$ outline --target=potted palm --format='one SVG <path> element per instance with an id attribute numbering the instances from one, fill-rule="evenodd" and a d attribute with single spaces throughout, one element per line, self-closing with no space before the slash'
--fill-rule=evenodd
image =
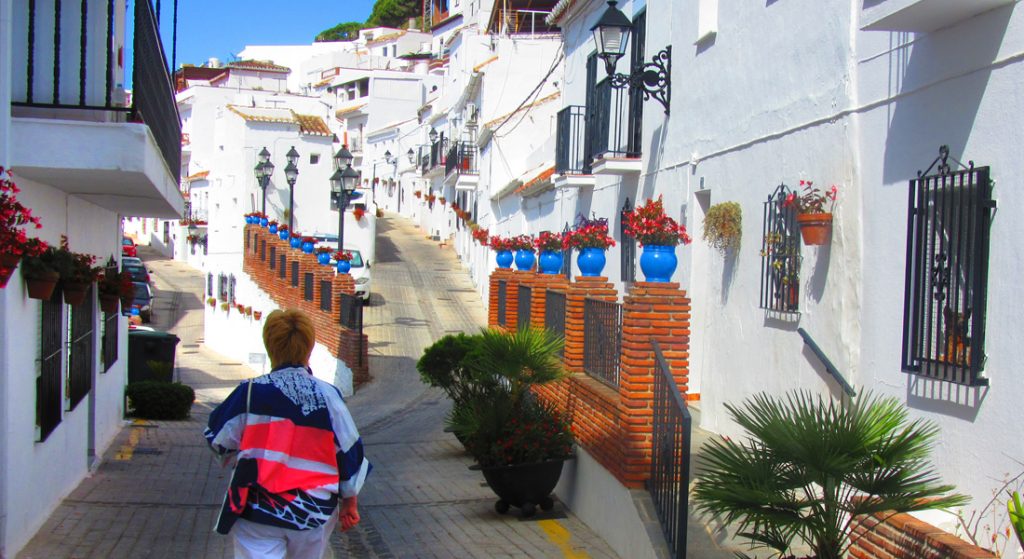
<path id="1" fill-rule="evenodd" d="M 548 511 L 553 505 L 551 493 L 559 479 L 564 461 L 572 456 L 573 437 L 567 420 L 554 407 L 537 400 L 530 388 L 561 379 L 565 373 L 558 354 L 563 341 L 545 330 L 528 328 L 509 333 L 497 330 L 486 330 L 478 335 L 455 340 L 445 339 L 428 349 L 418 365 L 421 371 L 441 371 L 439 375 L 424 375 L 426 382 L 443 387 L 455 403 L 447 423 L 476 461 L 474 468 L 480 470 L 489 486 L 500 497 L 494 506 L 499 513 L 506 513 L 511 506 L 519 507 L 524 517 L 532 516 L 538 507 Z M 438 346 L 445 355 L 438 359 Z M 445 362 L 450 363 L 445 373 Z"/>
<path id="2" fill-rule="evenodd" d="M 855 517 L 887 511 L 905 512 L 963 505 L 967 498 L 951 493 L 953 486 L 943 485 L 927 460 L 939 429 L 925 420 L 910 421 L 905 407 L 896 398 L 861 395 L 846 407 L 802 391 L 780 398 L 759 394 L 739 406 L 726 405 L 733 419 L 750 434 L 750 441 L 712 439 L 699 459 L 705 473 L 699 476 L 694 491 L 697 508 L 735 526 L 739 535 L 749 539 L 752 548 L 771 548 L 780 557 L 789 556 L 795 543 L 808 546 L 816 559 L 841 559 L 859 535 L 853 536 L 850 529 Z"/>

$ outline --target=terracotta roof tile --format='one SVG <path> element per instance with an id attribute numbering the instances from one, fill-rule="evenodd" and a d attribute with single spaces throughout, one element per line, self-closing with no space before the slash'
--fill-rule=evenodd
<path id="1" fill-rule="evenodd" d="M 314 115 L 308 115 L 293 113 L 296 120 L 299 125 L 301 133 L 313 135 L 326 136 L 333 135 L 328 126 L 321 117 Z"/>
<path id="2" fill-rule="evenodd" d="M 372 45 L 377 44 L 399 38 L 406 34 L 406 31 L 397 31 L 399 32 L 382 35 L 371 40 L 366 43 L 368 45 Z"/>
<path id="3" fill-rule="evenodd" d="M 553 164 L 543 170 L 533 178 L 525 181 L 523 185 L 517 188 L 513 193 L 520 194 L 528 191 L 546 181 L 550 181 L 550 178 L 553 176 L 555 169 Z"/>
<path id="4" fill-rule="evenodd" d="M 228 110 L 238 115 L 247 121 L 287 123 L 295 123 L 294 113 L 288 109 L 269 108 L 257 107 L 248 107 L 236 105 L 227 105 Z"/>
<path id="5" fill-rule="evenodd" d="M 210 171 L 202 171 L 195 173 L 186 177 L 186 181 L 202 180 L 206 179 L 210 173 Z"/>
<path id="6" fill-rule="evenodd" d="M 274 72 L 283 73 L 290 73 L 291 69 L 287 67 L 278 65 L 270 61 L 248 60 L 240 60 L 228 63 L 226 68 L 233 69 Z"/>
<path id="7" fill-rule="evenodd" d="M 338 109 L 335 114 L 335 117 L 340 119 L 351 113 L 357 112 L 364 108 L 368 103 L 363 103 L 352 107 L 342 108 Z"/>
<path id="8" fill-rule="evenodd" d="M 496 55 L 487 60 L 473 67 L 473 71 L 478 73 L 481 69 L 497 60 L 500 58 Z"/>

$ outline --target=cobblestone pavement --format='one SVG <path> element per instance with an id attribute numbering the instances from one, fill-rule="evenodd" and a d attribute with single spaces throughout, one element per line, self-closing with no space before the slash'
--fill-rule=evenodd
<path id="1" fill-rule="evenodd" d="M 528 521 L 493 513 L 494 498 L 479 473 L 466 469 L 472 462 L 454 438 L 441 430 L 449 405 L 441 392 L 423 386 L 413 365 L 425 346 L 446 333 L 475 330 L 486 323 L 482 304 L 452 251 L 427 240 L 414 226 L 395 217 L 378 220 L 377 260 L 373 262 L 374 294 L 364 320 L 370 343 L 370 367 L 374 380 L 348 400 L 375 468 L 359 498 L 363 522 L 349 533 L 335 533 L 330 546 L 335 557 L 385 558 L 396 557 L 615 557 L 608 545 L 560 505 Z M 24 559 L 87 558 L 231 558 L 231 541 L 210 531 L 230 472 L 219 468 L 200 436 L 210 410 L 242 379 L 254 376 L 248 367 L 215 354 L 203 346 L 202 274 L 141 247 L 140 251 L 153 273 L 157 300 L 153 326 L 179 335 L 176 375 L 197 390 L 197 400 L 189 421 L 127 422 L 96 472 L 80 484 L 61 504 L 18 557 Z"/>

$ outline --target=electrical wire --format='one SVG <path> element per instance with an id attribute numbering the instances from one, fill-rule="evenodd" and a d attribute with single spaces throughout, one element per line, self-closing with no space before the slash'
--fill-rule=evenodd
<path id="1" fill-rule="evenodd" d="M 536 97 L 543 86 L 554 72 L 564 57 L 564 53 L 560 50 L 548 71 L 538 84 L 515 110 L 510 113 L 508 117 L 492 129 L 492 134 L 496 137 L 500 138 L 512 132 L 526 117 L 532 107 L 528 108 L 526 112 L 513 129 L 509 131 L 504 135 L 498 136 L 496 132 L 507 123 L 534 98 Z"/>

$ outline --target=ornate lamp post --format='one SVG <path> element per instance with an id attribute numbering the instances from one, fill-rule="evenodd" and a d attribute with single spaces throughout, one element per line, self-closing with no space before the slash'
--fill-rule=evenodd
<path id="1" fill-rule="evenodd" d="M 625 55 L 632 24 L 625 14 L 616 8 L 617 0 L 609 0 L 607 9 L 600 19 L 592 28 L 597 50 L 598 57 L 604 60 L 607 73 L 611 80 L 612 87 L 620 89 L 627 88 L 641 92 L 645 100 L 653 97 L 663 105 L 666 114 L 669 113 L 671 90 L 671 44 L 652 57 L 652 61 L 632 70 L 629 75 L 615 73 L 615 67 L 619 59 Z"/>
<path id="2" fill-rule="evenodd" d="M 289 185 L 289 211 L 288 224 L 289 230 L 293 230 L 294 210 L 294 188 L 299 172 L 297 165 L 299 155 L 293 145 L 286 155 L 287 163 L 284 172 L 285 172 L 286 180 Z"/>
<path id="3" fill-rule="evenodd" d="M 359 173 L 352 168 L 351 164 L 354 158 L 344 144 L 341 149 L 335 154 L 334 159 L 336 170 L 330 179 L 331 197 L 337 203 L 339 216 L 338 235 L 338 251 L 344 251 L 344 214 L 358 183 Z"/>
<path id="4" fill-rule="evenodd" d="M 407 156 L 410 164 L 415 162 L 415 153 L 414 151 L 411 147 L 407 153 Z"/>
<path id="5" fill-rule="evenodd" d="M 261 212 L 265 214 L 265 210 L 266 190 L 275 167 L 270 160 L 271 154 L 264 146 L 258 155 L 258 162 L 254 169 L 254 174 L 258 185 L 262 191 L 262 203 Z"/>

